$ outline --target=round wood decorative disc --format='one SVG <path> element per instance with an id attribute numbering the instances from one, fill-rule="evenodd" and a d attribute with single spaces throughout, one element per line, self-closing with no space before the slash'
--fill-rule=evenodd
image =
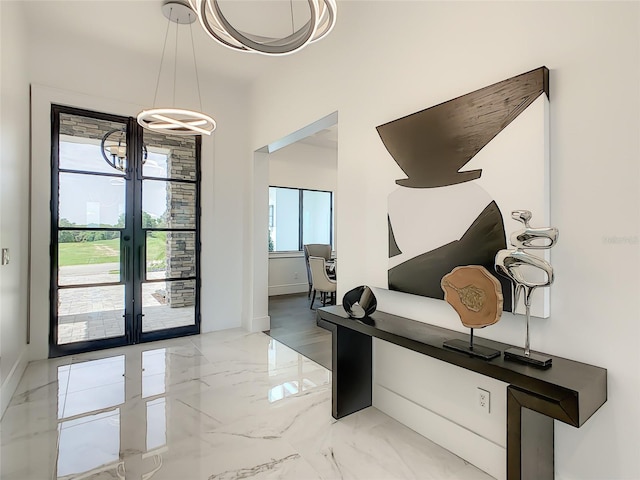
<path id="1" fill-rule="evenodd" d="M 482 266 L 475 265 L 456 267 L 441 279 L 441 286 L 445 295 L 445 299 L 457 312 L 463 325 L 469 328 L 482 328 L 498 322 L 501 316 L 503 308 L 503 296 L 500 282 Z"/>

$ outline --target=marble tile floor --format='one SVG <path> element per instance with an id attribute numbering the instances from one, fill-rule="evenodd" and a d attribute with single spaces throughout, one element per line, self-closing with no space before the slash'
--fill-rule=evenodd
<path id="1" fill-rule="evenodd" d="M 30 363 L 1 422 L 0 477 L 5 480 L 97 479 L 155 480 L 306 479 L 445 479 L 483 480 L 492 478 L 372 407 L 337 421 L 331 417 L 331 372 L 262 333 L 250 334 L 239 329 L 150 343 Z"/>

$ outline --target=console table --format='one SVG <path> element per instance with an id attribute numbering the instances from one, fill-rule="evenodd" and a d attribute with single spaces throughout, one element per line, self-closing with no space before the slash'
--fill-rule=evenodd
<path id="1" fill-rule="evenodd" d="M 338 419 L 370 406 L 372 402 L 372 337 L 378 338 L 408 349 L 507 383 L 507 479 L 512 480 L 541 480 L 554 478 L 554 419 L 579 428 L 607 400 L 607 373 L 606 369 L 558 357 L 552 357 L 552 366 L 545 370 L 507 360 L 503 356 L 487 361 L 444 348 L 443 341 L 454 339 L 469 341 L 469 335 L 382 312 L 375 312 L 371 317 L 360 320 L 350 319 L 341 305 L 317 309 L 317 324 L 332 332 L 332 416 Z M 502 351 L 513 345 L 477 338 L 474 343 Z"/>

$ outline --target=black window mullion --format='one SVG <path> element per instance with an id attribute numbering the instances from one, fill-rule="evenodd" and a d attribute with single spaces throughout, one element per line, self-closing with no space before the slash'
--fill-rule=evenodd
<path id="1" fill-rule="evenodd" d="M 160 227 L 154 228 L 149 228 L 143 227 L 143 231 L 147 232 L 148 231 L 152 232 L 156 231 L 177 232 L 195 232 L 198 230 L 194 228 L 164 228 Z"/>
<path id="2" fill-rule="evenodd" d="M 58 261 L 58 228 L 59 222 L 58 201 L 57 201 L 59 189 L 59 154 L 60 108 L 52 104 L 51 115 L 51 123 L 52 127 L 51 136 L 51 198 L 50 203 L 51 225 L 50 254 L 50 319 L 49 340 L 50 352 L 57 345 L 58 331 Z"/>
<path id="3" fill-rule="evenodd" d="M 197 185 L 199 181 L 195 180 L 183 179 L 164 177 L 141 176 L 141 180 L 146 180 L 163 181 L 167 182 L 186 183 Z"/>
<path id="4" fill-rule="evenodd" d="M 331 190 L 329 193 L 329 210 L 330 214 L 329 221 L 329 244 L 331 248 L 332 251 L 333 249 L 333 226 L 334 222 L 333 211 L 333 193 Z"/>
<path id="5" fill-rule="evenodd" d="M 299 251 L 303 251 L 303 194 L 303 190 L 299 189 L 298 188 L 299 194 L 299 230 Z"/>
<path id="6" fill-rule="evenodd" d="M 58 227 L 57 230 L 60 231 L 73 231 L 77 230 L 98 231 L 121 231 L 124 229 L 117 227 L 95 227 L 75 226 L 69 227 Z"/>
<path id="7" fill-rule="evenodd" d="M 143 283 L 166 283 L 180 281 L 197 281 L 197 277 L 195 276 L 190 276 L 188 277 L 174 277 L 168 278 L 150 279 L 146 279 Z"/>
<path id="8" fill-rule="evenodd" d="M 127 176 L 120 174 L 114 174 L 103 172 L 96 172 L 81 170 L 58 168 L 58 173 L 67 173 L 87 175 L 98 176 L 102 176 L 121 179 L 125 179 Z"/>
<path id="9" fill-rule="evenodd" d="M 133 236 L 132 247 L 135 260 L 132 267 L 133 275 L 132 294 L 135 299 L 140 298 L 140 301 L 134 302 L 132 308 L 131 334 L 133 339 L 133 343 L 139 343 L 142 330 L 143 303 L 142 298 L 142 287 L 146 280 L 146 233 L 143 228 L 143 203 L 142 150 L 144 131 L 132 118 L 131 125 L 131 145 L 135 150 L 133 155 L 135 159 L 128 172 L 133 189 L 133 199 L 131 207 L 131 215 Z"/>
<path id="10" fill-rule="evenodd" d="M 94 283 L 80 284 L 60 285 L 56 288 L 59 290 L 72 289 L 85 288 L 89 288 L 105 286 L 116 286 L 125 284 L 124 280 L 117 282 L 108 282 Z"/>

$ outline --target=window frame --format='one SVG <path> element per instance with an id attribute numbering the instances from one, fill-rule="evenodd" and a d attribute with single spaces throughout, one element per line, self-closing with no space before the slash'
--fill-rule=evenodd
<path id="1" fill-rule="evenodd" d="M 298 199 L 298 250 L 277 250 L 269 251 L 269 254 L 282 254 L 294 252 L 303 252 L 303 237 L 304 227 L 303 223 L 304 201 L 303 202 L 304 192 L 316 192 L 327 193 L 330 195 L 329 208 L 330 216 L 331 220 L 329 226 L 329 244 L 333 251 L 334 239 L 334 216 L 333 212 L 334 200 L 333 201 L 334 192 L 330 190 L 311 189 L 307 188 L 294 187 L 274 185 L 269 185 L 269 189 L 274 188 L 297 190 L 299 195 Z M 269 220 L 271 220 L 271 205 L 269 205 Z M 275 223 L 275 214 L 272 219 Z M 271 224 L 269 224 L 269 229 L 271 229 Z"/>

